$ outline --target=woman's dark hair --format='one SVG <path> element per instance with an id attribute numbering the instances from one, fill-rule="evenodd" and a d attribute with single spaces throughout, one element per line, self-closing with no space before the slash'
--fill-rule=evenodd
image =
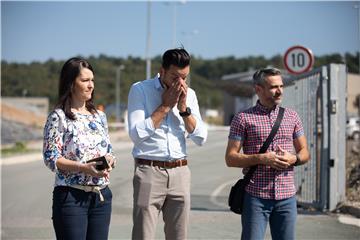
<path id="1" fill-rule="evenodd" d="M 69 59 L 65 62 L 63 66 L 60 74 L 58 94 L 58 101 L 55 108 L 61 108 L 65 113 L 65 114 L 69 119 L 74 120 L 76 119 L 75 114 L 71 110 L 71 103 L 72 91 L 75 81 L 75 79 L 79 76 L 81 69 L 86 68 L 90 70 L 94 73 L 93 69 L 89 62 L 84 59 L 75 57 Z M 93 102 L 94 95 L 94 91 L 93 91 L 90 99 L 86 103 L 86 109 L 93 114 L 97 111 Z"/>
<path id="2" fill-rule="evenodd" d="M 172 65 L 176 66 L 180 68 L 184 68 L 189 65 L 190 65 L 190 56 L 187 51 L 183 48 L 177 48 L 168 50 L 163 54 L 162 59 L 162 67 L 165 69 L 169 69 L 170 65 Z"/>

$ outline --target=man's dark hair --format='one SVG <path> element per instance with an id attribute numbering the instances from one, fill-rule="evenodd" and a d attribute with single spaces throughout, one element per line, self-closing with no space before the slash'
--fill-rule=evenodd
<path id="1" fill-rule="evenodd" d="M 270 67 L 271 68 L 263 68 L 256 71 L 253 76 L 253 84 L 256 85 L 260 85 L 264 84 L 266 79 L 265 78 L 269 76 L 274 76 L 281 75 L 281 71 L 279 69 Z"/>
<path id="2" fill-rule="evenodd" d="M 163 54 L 162 59 L 162 67 L 165 69 L 169 69 L 170 65 L 173 65 L 180 68 L 185 68 L 185 67 L 190 65 L 190 56 L 187 51 L 183 48 L 177 48 L 168 50 Z"/>

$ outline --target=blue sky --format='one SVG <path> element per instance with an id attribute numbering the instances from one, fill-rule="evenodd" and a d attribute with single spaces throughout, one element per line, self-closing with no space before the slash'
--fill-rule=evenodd
<path id="1" fill-rule="evenodd" d="M 188 1 L 184 4 L 180 3 L 151 2 L 151 41 L 150 56 L 161 55 L 167 49 L 173 47 L 174 35 L 174 7 L 176 3 L 176 46 L 184 45 L 193 55 L 207 59 L 232 55 L 236 57 L 257 56 L 261 55 L 269 57 L 279 54 L 283 55 L 288 48 L 294 45 L 302 45 L 311 49 L 315 55 L 350 52 L 354 54 L 360 47 L 358 10 L 353 6 L 360 5 L 359 1 L 339 2 L 326 1 L 316 2 L 254 2 L 232 1 L 228 2 L 210 1 Z M 1 40 L 2 60 L 17 62 L 45 61 L 49 59 L 64 60 L 75 55 L 89 56 L 103 54 L 116 57 L 136 56 L 144 58 L 146 50 L 146 35 L 147 1 L 127 2 L 123 1 L 101 2 L 69 2 L 35 2 L 1 1 Z"/>

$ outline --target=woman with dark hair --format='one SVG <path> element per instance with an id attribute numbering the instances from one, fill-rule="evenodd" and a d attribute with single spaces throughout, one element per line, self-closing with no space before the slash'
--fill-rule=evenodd
<path id="1" fill-rule="evenodd" d="M 92 67 L 86 60 L 79 58 L 71 58 L 65 62 L 61 70 L 59 86 L 59 98 L 55 108 L 49 115 L 44 130 L 44 140 L 43 149 L 44 163 L 51 171 L 55 172 L 55 181 L 53 195 L 52 220 L 57 239 L 75 240 L 88 239 L 100 240 L 108 238 L 109 227 L 111 215 L 112 193 L 108 186 L 109 182 L 109 174 L 115 162 L 108 133 L 107 119 L 104 113 L 96 109 L 93 102 L 94 88 L 94 72 Z M 90 161 L 98 158 L 103 161 Z"/>

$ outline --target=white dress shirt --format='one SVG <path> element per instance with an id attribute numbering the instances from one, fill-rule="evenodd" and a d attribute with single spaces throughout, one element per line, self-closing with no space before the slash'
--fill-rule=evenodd
<path id="1" fill-rule="evenodd" d="M 194 90 L 188 87 L 187 94 L 186 105 L 191 108 L 192 115 L 196 120 L 196 127 L 192 133 L 186 133 L 185 125 L 183 119 L 180 115 L 176 105 L 166 116 L 163 120 L 159 128 L 155 129 L 151 117 L 152 113 L 162 104 L 162 96 L 164 89 L 161 85 L 158 74 L 155 78 L 142 81 L 133 84 L 130 90 L 128 100 L 128 124 L 129 134 L 134 144 L 132 153 L 134 158 L 140 158 L 154 160 L 168 161 L 186 158 L 186 135 L 195 143 L 200 146 L 205 143 L 207 136 L 207 128 L 201 118 L 197 98 Z"/>

